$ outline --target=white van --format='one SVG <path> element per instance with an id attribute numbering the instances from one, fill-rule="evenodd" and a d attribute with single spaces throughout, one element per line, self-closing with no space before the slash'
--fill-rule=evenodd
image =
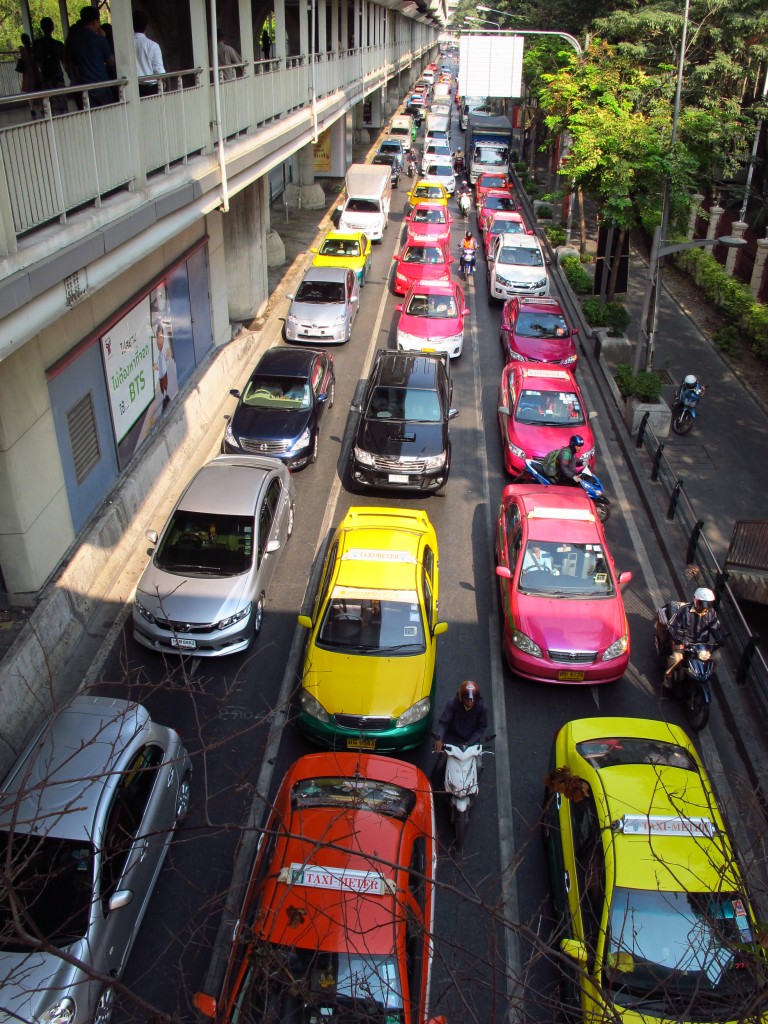
<path id="1" fill-rule="evenodd" d="M 384 231 L 387 226 L 391 203 L 391 168 L 386 166 L 367 164 L 352 164 L 348 170 L 345 178 L 346 200 L 343 206 L 337 208 L 340 212 L 338 229 L 342 231 L 362 231 L 373 241 L 382 241 Z"/>
<path id="2" fill-rule="evenodd" d="M 408 115 L 399 115 L 392 118 L 389 130 L 389 136 L 398 139 L 402 141 L 406 149 L 410 149 L 413 139 L 413 133 L 412 129 L 413 123 L 412 118 Z"/>
<path id="3" fill-rule="evenodd" d="M 425 146 L 431 141 L 443 140 L 444 141 L 449 141 L 450 122 L 448 117 L 431 112 L 426 115 Z"/>
<path id="4" fill-rule="evenodd" d="M 539 241 L 535 236 L 524 234 L 501 234 L 495 238 L 487 262 L 489 301 L 504 300 L 518 294 L 537 296 L 545 296 L 549 294 L 549 282 L 545 260 Z"/>

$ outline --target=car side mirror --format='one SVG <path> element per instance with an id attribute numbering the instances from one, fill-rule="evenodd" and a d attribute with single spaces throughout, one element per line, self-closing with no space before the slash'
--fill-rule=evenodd
<path id="1" fill-rule="evenodd" d="M 362 405 L 358 403 L 352 403 L 350 406 L 350 411 L 359 415 L 362 411 Z"/>
<path id="2" fill-rule="evenodd" d="M 401 258 L 398 254 L 392 256 L 393 261 L 398 262 L 402 259 Z"/>
<path id="3" fill-rule="evenodd" d="M 497 409 L 497 413 L 501 415 L 510 416 L 510 411 L 508 407 L 503 405 L 499 405 Z"/>
<path id="4" fill-rule="evenodd" d="M 403 304 L 397 304 L 395 307 L 395 311 L 401 313 L 403 310 Z"/>
<path id="5" fill-rule="evenodd" d="M 456 261 L 455 260 L 452 256 L 448 258 L 449 265 L 450 264 L 451 264 Z"/>
<path id="6" fill-rule="evenodd" d="M 117 890 L 108 901 L 108 909 L 110 912 L 121 909 L 129 904 L 133 901 L 134 895 L 132 890 Z"/>
<path id="7" fill-rule="evenodd" d="M 487 262 L 495 262 L 495 257 L 492 253 L 487 256 Z"/>
<path id="8" fill-rule="evenodd" d="M 355 295 L 351 296 L 350 297 L 350 302 L 355 304 L 358 300 L 359 296 Z"/>
<path id="9" fill-rule="evenodd" d="M 287 295 L 286 293 L 286 298 L 291 301 L 293 301 L 295 297 L 295 293 L 288 293 Z"/>
<path id="10" fill-rule="evenodd" d="M 574 328 L 571 333 L 574 337 L 580 334 L 580 328 Z"/>
<path id="11" fill-rule="evenodd" d="M 322 393 L 318 395 L 316 399 L 317 403 L 323 403 L 327 401 L 328 397 L 327 393 Z"/>
<path id="12" fill-rule="evenodd" d="M 313 253 L 318 254 L 319 250 L 315 247 L 313 247 L 309 250 Z"/>
<path id="13" fill-rule="evenodd" d="M 632 580 L 632 571 L 625 571 L 620 573 L 618 578 L 618 582 L 620 585 L 628 583 Z"/>
<path id="14" fill-rule="evenodd" d="M 586 945 L 581 940 L 565 938 L 561 940 L 560 947 L 561 951 L 581 965 L 587 965 L 588 959 Z"/>
<path id="15" fill-rule="evenodd" d="M 240 391 L 237 389 L 230 389 L 230 395 L 237 398 L 240 398 Z"/>
<path id="16" fill-rule="evenodd" d="M 512 572 L 508 567 L 504 566 L 497 566 L 495 570 L 497 576 L 508 580 L 512 580 Z"/>
<path id="17" fill-rule="evenodd" d="M 464 308 L 462 311 L 462 316 L 466 316 L 469 315 L 470 311 L 468 308 Z"/>
<path id="18" fill-rule="evenodd" d="M 342 213 L 344 209 L 343 205 L 338 205 L 336 208 L 336 212 L 341 213 Z"/>
<path id="19" fill-rule="evenodd" d="M 298 614 L 297 620 L 299 625 L 308 629 L 312 629 L 313 623 L 311 617 L 307 616 L 308 615 Z"/>
<path id="20" fill-rule="evenodd" d="M 440 621 L 435 624 L 433 631 L 433 636 L 438 636 L 443 634 L 447 631 L 448 627 L 448 623 L 444 621 Z"/>
<path id="21" fill-rule="evenodd" d="M 273 553 L 280 549 L 281 545 L 280 541 L 276 539 L 268 542 L 265 549 L 265 553 L 268 554 Z"/>
<path id="22" fill-rule="evenodd" d="M 449 408 L 448 413 L 448 420 L 453 419 L 459 415 L 459 410 L 455 408 Z"/>
<path id="23" fill-rule="evenodd" d="M 158 535 L 157 531 L 153 530 L 148 530 L 145 534 L 146 539 L 152 544 L 156 545 L 158 541 Z"/>

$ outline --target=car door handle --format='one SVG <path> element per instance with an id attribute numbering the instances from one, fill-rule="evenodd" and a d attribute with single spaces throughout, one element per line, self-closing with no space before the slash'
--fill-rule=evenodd
<path id="1" fill-rule="evenodd" d="M 566 893 L 570 893 L 570 879 L 568 871 L 564 871 L 564 887 Z"/>
<path id="2" fill-rule="evenodd" d="M 166 786 L 167 789 L 169 789 L 174 785 L 176 778 L 176 770 L 172 765 L 169 770 Z"/>
<path id="3" fill-rule="evenodd" d="M 149 839 L 145 838 L 142 843 L 141 851 L 138 859 L 140 864 L 145 860 L 148 854 L 149 850 Z"/>

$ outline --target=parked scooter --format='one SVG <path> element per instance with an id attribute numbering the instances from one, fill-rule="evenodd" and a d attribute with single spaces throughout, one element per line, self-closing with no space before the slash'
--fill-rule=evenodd
<path id="1" fill-rule="evenodd" d="M 465 280 L 470 276 L 474 275 L 476 271 L 476 250 L 468 250 L 460 246 L 460 270 Z"/>
<path id="2" fill-rule="evenodd" d="M 493 751 L 483 749 L 483 744 L 491 741 L 496 734 L 490 734 L 484 738 L 483 743 L 474 744 L 465 747 L 444 742 L 442 751 L 446 756 L 444 787 L 450 802 L 452 823 L 454 828 L 456 846 L 462 847 L 468 827 L 470 808 L 479 790 L 478 781 L 478 766 L 485 755 L 493 755 Z"/>
<path id="3" fill-rule="evenodd" d="M 687 720 L 692 729 L 699 732 L 708 722 L 711 700 L 710 682 L 714 671 L 714 662 L 713 655 L 717 645 L 709 643 L 684 644 L 682 659 L 672 672 L 672 687 L 674 694 L 683 704 Z M 655 641 L 657 652 L 660 657 L 668 657 L 672 648 L 668 627 L 668 623 L 677 610 L 682 606 L 682 602 L 670 602 L 657 610 L 657 616 L 655 628 Z"/>
<path id="4" fill-rule="evenodd" d="M 587 495 L 593 502 L 598 519 L 602 522 L 607 521 L 610 515 L 610 501 L 605 494 L 602 483 L 587 466 L 583 466 L 579 472 L 581 478 L 580 485 Z M 525 465 L 530 475 L 536 482 L 546 486 L 555 483 L 547 477 L 541 462 L 533 459 L 525 459 Z"/>
<path id="5" fill-rule="evenodd" d="M 675 433 L 682 435 L 687 433 L 692 428 L 697 406 L 706 386 L 701 384 L 693 374 L 688 374 L 675 391 L 673 406 L 671 426 Z"/>

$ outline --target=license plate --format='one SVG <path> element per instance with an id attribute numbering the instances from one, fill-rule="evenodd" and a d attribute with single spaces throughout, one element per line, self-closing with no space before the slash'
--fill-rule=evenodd
<path id="1" fill-rule="evenodd" d="M 389 474 L 388 479 L 389 483 L 398 484 L 406 484 L 410 481 L 408 475 L 404 474 Z"/>
<path id="2" fill-rule="evenodd" d="M 427 353 L 433 353 L 437 351 L 435 347 L 422 347 L 420 352 Z"/>
<path id="3" fill-rule="evenodd" d="M 170 643 L 172 647 L 183 649 L 196 649 L 196 641 L 191 639 L 178 638 L 176 637 L 171 637 Z"/>
<path id="4" fill-rule="evenodd" d="M 560 670 L 557 675 L 558 681 L 569 682 L 582 682 L 585 678 L 585 672 L 576 670 Z"/>
<path id="5" fill-rule="evenodd" d="M 347 739 L 347 748 L 352 749 L 371 750 L 375 750 L 375 739 L 359 738 L 357 739 Z"/>

